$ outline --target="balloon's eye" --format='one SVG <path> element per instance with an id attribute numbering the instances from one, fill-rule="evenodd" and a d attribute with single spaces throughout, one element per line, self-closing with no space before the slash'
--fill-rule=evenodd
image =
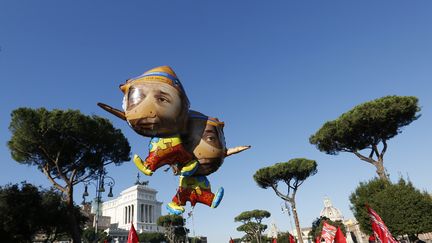
<path id="1" fill-rule="evenodd" d="M 128 100 L 128 109 L 130 109 L 134 107 L 139 104 L 142 100 L 144 100 L 146 96 L 143 91 L 139 89 L 134 87 L 132 87 L 129 89 Z"/>
<path id="2" fill-rule="evenodd" d="M 207 136 L 206 139 L 207 142 L 212 142 L 216 140 L 217 139 L 213 136 Z"/>
<path id="3" fill-rule="evenodd" d="M 167 104 L 171 102 L 170 97 L 169 99 L 168 95 L 160 94 L 156 94 L 158 95 L 154 95 L 156 96 L 154 97 L 157 102 L 161 104 Z"/>

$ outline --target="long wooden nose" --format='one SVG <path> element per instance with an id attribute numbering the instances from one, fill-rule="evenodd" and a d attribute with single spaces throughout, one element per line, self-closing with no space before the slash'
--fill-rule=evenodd
<path id="1" fill-rule="evenodd" d="M 148 98 L 144 100 L 138 105 L 137 109 L 142 116 L 142 118 L 152 118 L 156 117 L 157 114 L 156 113 L 157 108 L 155 104 L 156 101 L 152 99 L 148 99 Z"/>
<path id="2" fill-rule="evenodd" d="M 239 153 L 248 149 L 252 147 L 249 145 L 247 146 L 238 146 L 233 148 L 229 148 L 226 153 L 226 156 L 224 157 L 227 157 L 234 154 Z"/>
<path id="3" fill-rule="evenodd" d="M 106 111 L 114 115 L 123 120 L 126 120 L 126 117 L 124 112 L 110 106 L 106 104 L 102 103 L 97 103 L 97 105 Z"/>

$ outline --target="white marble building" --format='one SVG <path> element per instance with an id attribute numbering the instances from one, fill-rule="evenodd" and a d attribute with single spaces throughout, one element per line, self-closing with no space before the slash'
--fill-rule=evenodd
<path id="1" fill-rule="evenodd" d="M 368 236 L 361 232 L 360 227 L 358 223 L 355 219 L 350 219 L 344 220 L 344 216 L 342 215 L 341 211 L 333 206 L 331 201 L 327 196 L 324 200 L 324 207 L 320 214 L 320 217 L 324 216 L 328 218 L 333 221 L 342 221 L 346 228 L 347 232 L 346 239 L 347 237 L 347 243 L 367 243 L 368 241 Z"/>
<path id="2" fill-rule="evenodd" d="M 110 223 L 120 229 L 129 230 L 131 226 L 131 222 L 133 221 L 135 229 L 139 233 L 147 231 L 148 232 L 161 232 L 163 229 L 157 226 L 157 220 L 161 215 L 161 208 L 162 202 L 157 201 L 156 197 L 157 191 L 149 187 L 148 186 L 148 182 L 141 182 L 137 181 L 134 186 L 127 188 L 120 193 L 120 196 L 112 200 L 104 202 L 102 205 L 102 215 L 107 216 L 111 218 Z"/>
<path id="3" fill-rule="evenodd" d="M 324 207 L 321 211 L 320 213 L 320 217 L 322 217 L 324 216 L 328 218 L 333 221 L 343 221 L 344 219 L 344 218 L 340 210 L 334 207 L 330 199 L 326 197 L 324 200 Z"/>
<path id="4" fill-rule="evenodd" d="M 333 205 L 330 199 L 326 197 L 324 200 L 324 207 L 320 213 L 320 217 L 324 216 L 328 218 L 333 221 L 342 221 L 345 226 L 347 233 L 346 237 L 347 243 L 368 243 L 368 236 L 361 232 L 358 222 L 354 219 L 349 219 L 345 220 L 343 215 L 341 211 L 335 207 Z M 313 243 L 315 240 L 309 237 L 309 233 L 312 228 L 310 227 L 301 228 L 302 237 L 304 242 Z M 295 237 L 297 237 L 297 233 L 295 229 L 289 232 Z M 321 242 L 324 242 L 323 238 Z"/>

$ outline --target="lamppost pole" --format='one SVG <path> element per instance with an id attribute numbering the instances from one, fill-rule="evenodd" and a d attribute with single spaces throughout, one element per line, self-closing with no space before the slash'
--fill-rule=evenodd
<path id="1" fill-rule="evenodd" d="M 101 196 L 100 185 L 104 183 L 103 180 L 103 173 L 99 173 L 98 180 L 97 178 L 96 193 L 96 206 L 95 223 L 95 233 L 97 236 L 98 228 L 99 211 Z"/>
<path id="2" fill-rule="evenodd" d="M 284 203 L 281 203 L 281 207 L 282 213 L 287 213 L 289 220 L 291 229 L 291 233 L 292 231 L 294 234 L 294 232 L 291 216 L 290 208 L 289 204 L 285 201 Z"/>
<path id="3" fill-rule="evenodd" d="M 100 206 L 102 194 L 102 192 L 106 192 L 105 191 L 104 185 L 110 186 L 110 190 L 107 196 L 109 197 L 113 197 L 112 189 L 115 184 L 115 180 L 111 177 L 106 175 L 105 171 L 101 169 L 97 172 L 96 184 L 90 181 L 84 182 L 85 186 L 85 190 L 83 194 L 83 203 L 85 203 L 85 197 L 89 195 L 88 190 L 88 185 L 91 184 L 95 186 L 96 188 L 96 196 L 95 201 L 96 199 L 95 205 L 96 203 L 95 218 L 95 233 L 97 236 L 99 223 Z M 105 182 L 106 179 L 108 179 L 108 182 Z"/>

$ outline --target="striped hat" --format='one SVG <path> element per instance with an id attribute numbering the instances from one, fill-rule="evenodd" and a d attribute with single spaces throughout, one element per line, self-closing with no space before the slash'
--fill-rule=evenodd
<path id="1" fill-rule="evenodd" d="M 192 110 L 190 110 L 189 113 L 189 118 L 192 119 L 202 120 L 206 121 L 206 123 L 214 126 L 223 128 L 224 126 L 224 122 L 219 121 L 219 119 L 217 118 L 210 117 L 203 114 L 199 112 Z"/>
<path id="2" fill-rule="evenodd" d="M 158 82 L 167 84 L 173 87 L 178 90 L 181 96 L 184 96 L 189 108 L 189 101 L 187 97 L 186 93 L 180 81 L 175 73 L 170 66 L 160 66 L 147 71 L 141 75 L 137 77 L 127 80 L 125 84 L 120 85 L 120 88 L 125 95 L 128 91 L 131 85 L 138 83 L 153 82 Z"/>

